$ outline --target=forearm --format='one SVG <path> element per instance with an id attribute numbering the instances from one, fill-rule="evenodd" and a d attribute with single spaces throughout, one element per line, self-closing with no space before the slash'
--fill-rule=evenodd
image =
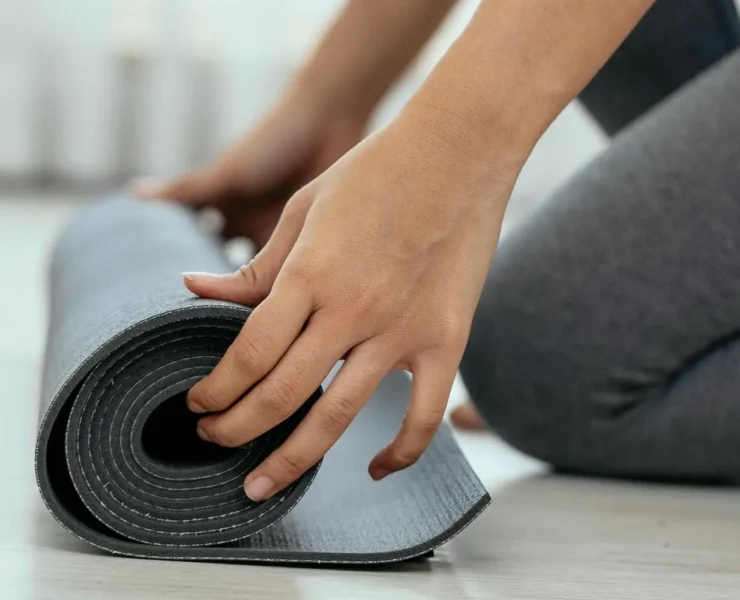
<path id="1" fill-rule="evenodd" d="M 483 0 L 471 23 L 408 105 L 406 112 L 422 115 L 436 128 L 466 151 L 492 162 L 505 146 L 522 161 L 545 130 L 560 112 L 581 90 L 608 59 L 652 4 L 651 0 Z"/>
<path id="2" fill-rule="evenodd" d="M 332 25 L 296 78 L 296 85 L 313 90 L 339 109 L 350 107 L 353 111 L 369 113 L 392 84 L 419 52 L 454 4 L 456 0 L 351 0 Z"/>

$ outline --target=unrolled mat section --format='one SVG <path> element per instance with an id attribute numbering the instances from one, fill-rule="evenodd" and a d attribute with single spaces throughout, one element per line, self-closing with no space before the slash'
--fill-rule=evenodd
<path id="1" fill-rule="evenodd" d="M 201 231 L 193 214 L 171 204 L 138 202 L 122 196 L 86 207 L 67 227 L 53 252 L 49 278 L 50 323 L 43 374 L 41 421 L 36 451 L 38 486 L 49 510 L 66 529 L 92 545 L 117 554 L 154 558 L 261 562 L 354 564 L 392 562 L 425 555 L 464 528 L 489 503 L 489 497 L 444 426 L 418 464 L 381 482 L 371 481 L 366 467 L 373 454 L 393 438 L 404 414 L 410 385 L 404 373 L 390 374 L 352 425 L 326 458 L 298 481 L 266 502 L 254 503 L 243 494 L 243 477 L 286 439 L 320 395 L 319 389 L 296 414 L 260 438 L 238 449 L 225 449 L 201 441 L 195 434 L 196 417 L 187 411 L 184 399 L 188 389 L 212 369 L 249 316 L 250 309 L 226 303 L 195 299 L 182 287 L 181 271 L 227 272 L 231 269 L 218 242 Z"/>

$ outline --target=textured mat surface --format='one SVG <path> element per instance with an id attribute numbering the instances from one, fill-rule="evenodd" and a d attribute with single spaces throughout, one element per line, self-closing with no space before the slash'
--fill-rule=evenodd
<path id="1" fill-rule="evenodd" d="M 190 214 L 174 206 L 116 198 L 87 208 L 67 227 L 54 252 L 50 270 L 50 326 L 44 367 L 41 421 L 36 452 L 36 466 L 39 489 L 51 513 L 67 530 L 101 549 L 132 556 L 174 559 L 358 564 L 399 561 L 426 554 L 461 530 L 490 502 L 489 497 L 444 426 L 417 465 L 377 483 L 367 476 L 367 464 L 376 451 L 391 440 L 403 417 L 410 385 L 404 373 L 390 374 L 362 412 L 324 461 L 291 487 L 267 502 L 253 503 L 241 491 L 244 476 L 287 437 L 319 394 L 319 390 L 295 416 L 243 448 L 228 451 L 200 441 L 195 434 L 195 417 L 185 409 L 185 391 L 214 366 L 249 314 L 249 309 L 221 302 L 194 299 L 182 286 L 181 271 L 229 272 L 230 268 L 217 243 L 201 232 Z"/>

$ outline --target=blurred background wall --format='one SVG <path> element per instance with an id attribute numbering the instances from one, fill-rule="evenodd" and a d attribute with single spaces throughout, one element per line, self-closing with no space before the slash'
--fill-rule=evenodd
<path id="1" fill-rule="evenodd" d="M 343 1 L 337 0 L 0 0 L 0 189 L 59 189 L 87 191 L 116 185 L 134 176 L 171 174 L 203 161 L 247 128 L 271 102 Z M 576 105 L 567 109 L 543 139 L 525 170 L 515 193 L 517 197 L 538 198 L 604 146 L 603 136 Z M 376 126 L 389 119 L 416 88 L 469 19 L 478 2 L 463 0 L 423 55 L 378 111 Z"/>

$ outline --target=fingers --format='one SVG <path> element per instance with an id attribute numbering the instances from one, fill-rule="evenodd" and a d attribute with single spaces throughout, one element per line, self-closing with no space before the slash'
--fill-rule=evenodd
<path id="1" fill-rule="evenodd" d="M 488 429 L 487 425 L 480 414 L 470 401 L 456 408 L 451 414 L 450 419 L 453 425 L 458 429 L 472 431 L 482 431 Z"/>
<path id="2" fill-rule="evenodd" d="M 203 439 L 229 447 L 235 447 L 246 443 L 273 428 L 290 416 L 312 395 L 349 347 L 350 341 L 319 323 L 312 323 L 293 344 L 274 369 L 243 398 L 226 412 L 200 419 L 198 431 Z"/>
<path id="3" fill-rule="evenodd" d="M 411 397 L 405 418 L 397 435 L 391 443 L 374 457 L 369 466 L 369 473 L 373 479 L 379 480 L 394 472 L 408 467 L 415 463 L 432 440 L 437 431 L 442 420 L 456 371 L 456 364 L 452 361 L 433 361 L 428 359 L 413 370 L 413 379 Z"/>
<path id="4" fill-rule="evenodd" d="M 222 275 L 209 273 L 193 272 L 182 273 L 183 281 L 188 290 L 200 297 L 226 301 L 249 306 L 256 306 L 266 299 L 272 289 L 285 257 L 271 253 L 266 247 L 247 264 L 232 273 Z"/>
<path id="5" fill-rule="evenodd" d="M 221 411 L 229 407 L 251 387 L 271 371 L 299 335 L 312 310 L 311 296 L 290 280 L 286 280 L 276 287 L 266 300 L 255 309 L 245 323 L 240 333 L 211 373 L 196 384 L 188 393 L 188 405 L 191 411 L 198 413 Z"/>
<path id="6" fill-rule="evenodd" d="M 266 245 L 249 264 L 242 267 L 234 273 L 226 275 L 217 275 L 205 273 L 183 273 L 185 286 L 192 292 L 201 297 L 228 301 L 253 306 L 265 299 L 270 292 L 280 270 L 301 232 L 312 199 L 309 195 L 301 196 L 296 195 L 286 206 L 275 230 Z"/>
<path id="7" fill-rule="evenodd" d="M 164 180 L 150 179 L 134 182 L 131 190 L 134 195 L 144 200 L 170 200 L 182 203 L 197 208 L 212 203 L 214 197 L 220 192 L 217 180 L 210 171 L 199 171 L 201 172 L 190 173 L 173 180 Z"/>
<path id="8" fill-rule="evenodd" d="M 249 306 L 256 306 L 266 298 L 272 286 L 276 275 L 255 257 L 250 263 L 241 267 L 235 272 L 222 275 L 218 274 L 195 272 L 186 272 L 182 273 L 184 284 L 193 293 L 200 297 L 221 300 Z"/>
<path id="9" fill-rule="evenodd" d="M 320 460 L 344 432 L 354 418 L 368 400 L 392 365 L 385 356 L 366 343 L 353 350 L 323 396 L 319 399 L 289 438 L 246 478 L 245 491 L 248 497 L 255 501 L 265 500 L 294 481 Z"/>

